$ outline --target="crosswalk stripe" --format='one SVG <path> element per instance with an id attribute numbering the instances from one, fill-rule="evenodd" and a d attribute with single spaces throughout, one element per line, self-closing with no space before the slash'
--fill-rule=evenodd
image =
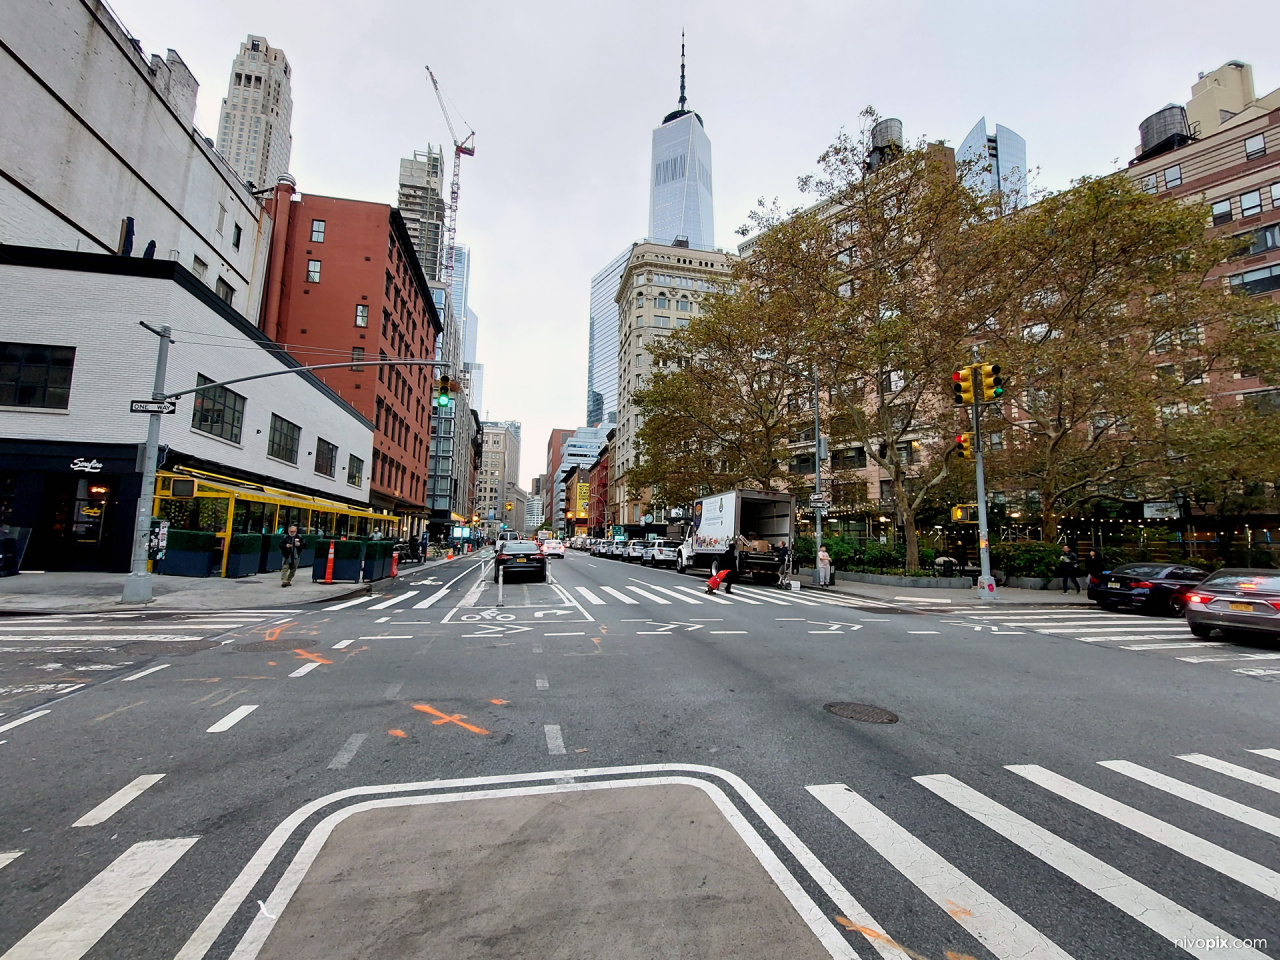
<path id="1" fill-rule="evenodd" d="M 1152 632 L 1178 634 L 1186 635 L 1189 631 L 1185 623 L 1173 625 L 1158 625 L 1136 623 L 1131 620 L 1075 623 L 1029 624 L 1013 623 L 1007 624 L 1014 626 L 1028 626 L 1043 632 L 1079 631 Z"/>
<path id="2" fill-rule="evenodd" d="M 6 952 L 0 960 L 80 960 L 110 929 L 197 841 L 197 836 L 177 839 L 139 842 L 133 845 Z"/>
<path id="3" fill-rule="evenodd" d="M 1274 899 L 1280 900 L 1280 874 L 1199 837 L 1140 811 L 1037 765 L 1012 765 L 1005 768 L 1058 795 L 1144 836 Z"/>
<path id="4" fill-rule="evenodd" d="M 335 604 L 323 608 L 325 612 L 335 611 L 349 608 L 361 604 L 365 603 L 373 598 L 370 596 L 363 596 L 354 599 L 345 601 Z"/>
<path id="5" fill-rule="evenodd" d="M 663 587 L 643 581 L 636 581 L 644 584 L 646 588 L 658 591 L 686 603 L 697 605 L 701 605 L 702 600 L 684 595 Z"/>
<path id="6" fill-rule="evenodd" d="M 766 591 L 756 588 L 748 588 L 740 586 L 738 589 L 747 594 L 771 602 L 786 605 L 794 604 L 810 606 L 817 606 L 821 605 L 817 600 L 802 599 L 797 596 L 788 596 L 784 599 L 770 596 Z"/>
<path id="7" fill-rule="evenodd" d="M 595 605 L 604 605 L 606 602 L 585 587 L 578 585 L 575 589 L 586 599 L 591 603 Z"/>
<path id="8" fill-rule="evenodd" d="M 382 610 L 401 602 L 406 601 L 420 593 L 418 590 L 410 590 L 402 594 L 391 597 L 386 600 L 371 606 L 365 609 L 372 610 Z"/>
<path id="9" fill-rule="evenodd" d="M 1182 661 L 1192 663 L 1203 663 L 1248 660 L 1273 660 L 1280 659 L 1280 653 L 1246 653 L 1224 656 L 1208 656 L 1178 657 Z"/>
<path id="10" fill-rule="evenodd" d="M 1159 642 L 1125 646 L 1121 649 L 1136 651 L 1167 649 L 1181 649 L 1217 646 L 1221 645 L 1222 641 L 1188 641 L 1186 642 Z M 1139 639 L 1148 639 L 1144 637 Z"/>
<path id="11" fill-rule="evenodd" d="M 0 732 L 5 732 L 12 729 L 34 720 L 51 712 L 49 709 L 43 709 L 18 718 L 0 726 Z"/>
<path id="12" fill-rule="evenodd" d="M 1067 954 L 1035 928 L 925 844 L 844 784 L 806 786 L 808 791 L 903 875 L 998 957 L 1006 959 L 1035 957 L 1039 960 L 1072 960 Z"/>
<path id="13" fill-rule="evenodd" d="M 732 601 L 713 594 L 709 594 L 704 591 L 698 591 L 686 586 L 677 585 L 676 589 L 693 594 L 706 601 L 723 605 L 732 605 Z"/>
<path id="14" fill-rule="evenodd" d="M 1280 818 L 1271 815 L 1238 802 L 1133 763 L 1118 761 L 1098 761 L 1100 765 L 1197 805 L 1280 838 Z"/>
<path id="15" fill-rule="evenodd" d="M 164 663 L 156 666 L 151 667 L 122 678 L 120 682 L 130 682 L 165 669 L 172 665 L 168 663 Z"/>
<path id="16" fill-rule="evenodd" d="M 601 589 L 618 599 L 627 604 L 638 604 L 637 600 L 609 586 L 601 585 Z"/>
<path id="17" fill-rule="evenodd" d="M 22 855 L 24 851 L 0 851 L 0 869 L 12 862 Z"/>
<path id="18" fill-rule="evenodd" d="M 947 775 L 932 775 L 913 778 L 942 799 L 1167 939 L 1173 941 L 1201 960 L 1214 960 L 1223 956 L 1222 950 L 1184 946 L 1185 942 L 1231 940 L 1231 935 L 1076 846 Z M 1262 954 L 1247 948 L 1236 956 L 1262 958 Z"/>
<path id="19" fill-rule="evenodd" d="M 629 585 L 628 589 L 649 599 L 662 605 L 670 605 L 670 601 L 664 598 L 633 585 Z"/>
<path id="20" fill-rule="evenodd" d="M 424 609 L 431 606 L 450 592 L 450 588 L 442 588 L 435 593 L 413 605 L 413 609 Z"/>
<path id="21" fill-rule="evenodd" d="M 1218 773 L 1258 786 L 1276 793 L 1280 793 L 1280 779 L 1251 769 L 1201 754 L 1179 755 L 1178 759 L 1193 763 Z"/>
<path id="22" fill-rule="evenodd" d="M 164 777 L 164 773 L 139 776 L 85 814 L 71 826 L 76 827 L 84 827 L 97 825 L 105 821 Z"/>
<path id="23" fill-rule="evenodd" d="M 757 591 L 740 587 L 739 590 L 748 596 L 754 597 L 759 601 L 767 602 L 777 605 L 789 606 L 790 604 L 786 601 L 771 597 L 761 591 Z M 731 594 L 735 596 L 738 594 Z"/>
<path id="24" fill-rule="evenodd" d="M 1250 749 L 1249 752 L 1275 760 L 1280 760 L 1280 750 L 1269 748 L 1265 748 L 1263 749 Z"/>

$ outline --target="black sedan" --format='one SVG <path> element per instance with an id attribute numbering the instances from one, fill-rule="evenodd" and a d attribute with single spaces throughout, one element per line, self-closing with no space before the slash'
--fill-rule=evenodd
<path id="1" fill-rule="evenodd" d="M 514 576 L 528 576 L 539 582 L 547 582 L 547 559 L 536 540 L 509 540 L 498 542 L 495 547 L 494 570 L 494 583 L 498 582 L 500 572 L 504 582 L 508 581 Z"/>
<path id="2" fill-rule="evenodd" d="M 1188 565 L 1161 563 L 1131 563 L 1121 565 L 1099 574 L 1090 575 L 1088 585 L 1088 597 L 1104 609 L 1110 610 L 1123 606 L 1133 607 L 1149 613 L 1181 616 L 1186 608 L 1188 592 L 1208 576 L 1207 572 Z"/>

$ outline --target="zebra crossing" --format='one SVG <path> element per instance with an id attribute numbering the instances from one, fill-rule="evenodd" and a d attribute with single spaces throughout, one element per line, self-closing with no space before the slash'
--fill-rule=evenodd
<path id="1" fill-rule="evenodd" d="M 958 949 L 946 956 L 966 957 L 982 948 L 1001 960 L 1030 957 L 1058 960 L 1119 955 L 1103 945 L 1086 951 L 1053 938 L 1087 909 L 1093 930 L 1119 931 L 1136 922 L 1179 952 L 1204 960 L 1268 957 L 1266 936 L 1276 936 L 1277 911 L 1258 916 L 1252 929 L 1233 929 L 1210 915 L 1247 892 L 1280 902 L 1280 877 L 1273 848 L 1253 840 L 1257 835 L 1280 836 L 1280 818 L 1262 808 L 1280 809 L 1280 749 L 1237 747 L 1231 757 L 1189 753 L 1146 760 L 1150 766 L 1120 759 L 1102 759 L 1069 777 L 1040 764 L 1019 763 L 980 773 L 981 789 L 947 772 L 913 776 L 908 794 L 889 802 L 879 790 L 841 782 L 809 784 L 802 791 L 833 819 L 826 821 L 801 809 L 805 831 L 847 830 L 873 853 L 870 859 L 858 855 L 857 871 L 810 840 L 823 867 L 878 917 L 871 927 L 844 921 L 858 955 L 897 960 L 922 956 L 912 948 L 918 929 L 956 928 L 945 938 Z M 145 896 L 183 897 L 186 888 L 165 887 L 164 878 L 200 840 L 199 836 L 149 839 L 101 853 L 102 865 L 82 886 L 51 902 L 47 915 L 27 917 L 0 960 L 76 960 L 88 954 Z M 994 857 L 1011 876 L 1034 864 L 1057 873 L 1078 890 L 1078 897 L 1028 888 L 998 895 L 978 880 Z M 139 776 L 84 814 L 71 827 L 119 831 L 133 804 L 165 775 Z M 0 898 L 57 865 L 23 866 L 24 849 L 0 850 Z M 1187 906 L 1198 886 L 1188 880 L 1200 869 L 1219 878 L 1208 908 Z M 907 882 L 918 894 L 895 894 L 892 907 L 875 903 L 879 890 L 900 888 L 883 882 L 886 869 Z M 1132 876 L 1114 864 L 1149 861 L 1157 863 L 1145 876 Z M 1056 822 L 1070 828 L 1071 840 L 1055 831 Z M 1159 801 L 1171 796 L 1184 804 L 1171 808 Z M 857 886 L 849 883 L 851 871 L 865 877 Z"/>
<path id="2" fill-rule="evenodd" d="M 636 578 L 629 578 L 632 582 L 616 585 L 596 584 L 571 588 L 575 599 L 591 606 L 632 606 L 645 603 L 662 606 L 675 605 L 716 605 L 834 607 L 861 609 L 893 609 L 895 604 L 855 596 L 790 592 L 736 584 L 728 595 L 721 591 L 713 594 L 682 583 L 665 586 Z M 323 608 L 327 612 L 346 610 L 374 613 L 422 609 L 433 605 L 450 592 L 448 588 L 441 588 L 424 597 L 419 590 L 407 590 L 346 600 Z"/>

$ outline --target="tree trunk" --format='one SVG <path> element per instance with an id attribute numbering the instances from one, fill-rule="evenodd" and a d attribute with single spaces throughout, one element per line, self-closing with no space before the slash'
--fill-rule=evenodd
<path id="1" fill-rule="evenodd" d="M 908 574 L 919 570 L 919 552 L 918 539 L 916 531 L 915 512 L 908 506 L 901 509 L 900 513 L 903 525 L 906 553 L 906 570 Z"/>
<path id="2" fill-rule="evenodd" d="M 1049 499 L 1042 496 L 1041 520 L 1043 542 L 1050 543 L 1056 540 L 1058 529 L 1058 522 L 1053 513 L 1053 507 Z"/>

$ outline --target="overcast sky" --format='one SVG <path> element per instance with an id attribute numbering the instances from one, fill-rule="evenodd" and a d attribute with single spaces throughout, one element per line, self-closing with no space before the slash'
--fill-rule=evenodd
<path id="1" fill-rule="evenodd" d="M 449 137 L 423 65 L 430 64 L 448 97 L 476 133 L 477 156 L 463 161 L 458 237 L 474 251 L 470 303 L 480 317 L 478 358 L 486 367 L 483 417 L 523 422 L 521 485 L 543 470 L 548 431 L 585 421 L 589 277 L 646 230 L 651 129 L 677 104 L 680 29 L 688 31 L 688 101 L 702 115 L 713 147 L 716 245 L 732 249 L 750 206 L 762 195 L 792 206 L 803 201 L 795 183 L 842 127 L 857 131 L 859 110 L 868 105 L 902 120 L 907 138 L 943 139 L 956 146 L 981 115 L 1021 133 L 1040 186 L 1058 189 L 1080 174 L 1110 172 L 1133 156 L 1139 121 L 1169 102 L 1185 103 L 1197 74 L 1236 58 L 1253 64 L 1259 94 L 1280 86 L 1274 33 L 1275 0 L 1079 0 L 1052 4 L 940 0 L 765 2 L 532 3 L 522 0 L 440 3 L 429 0 L 112 0 L 112 5 L 149 54 L 175 48 L 201 83 L 196 124 L 212 135 L 234 55 L 250 32 L 285 50 L 293 69 L 293 148 L 290 166 L 300 191 L 395 203 L 399 158 Z"/>

